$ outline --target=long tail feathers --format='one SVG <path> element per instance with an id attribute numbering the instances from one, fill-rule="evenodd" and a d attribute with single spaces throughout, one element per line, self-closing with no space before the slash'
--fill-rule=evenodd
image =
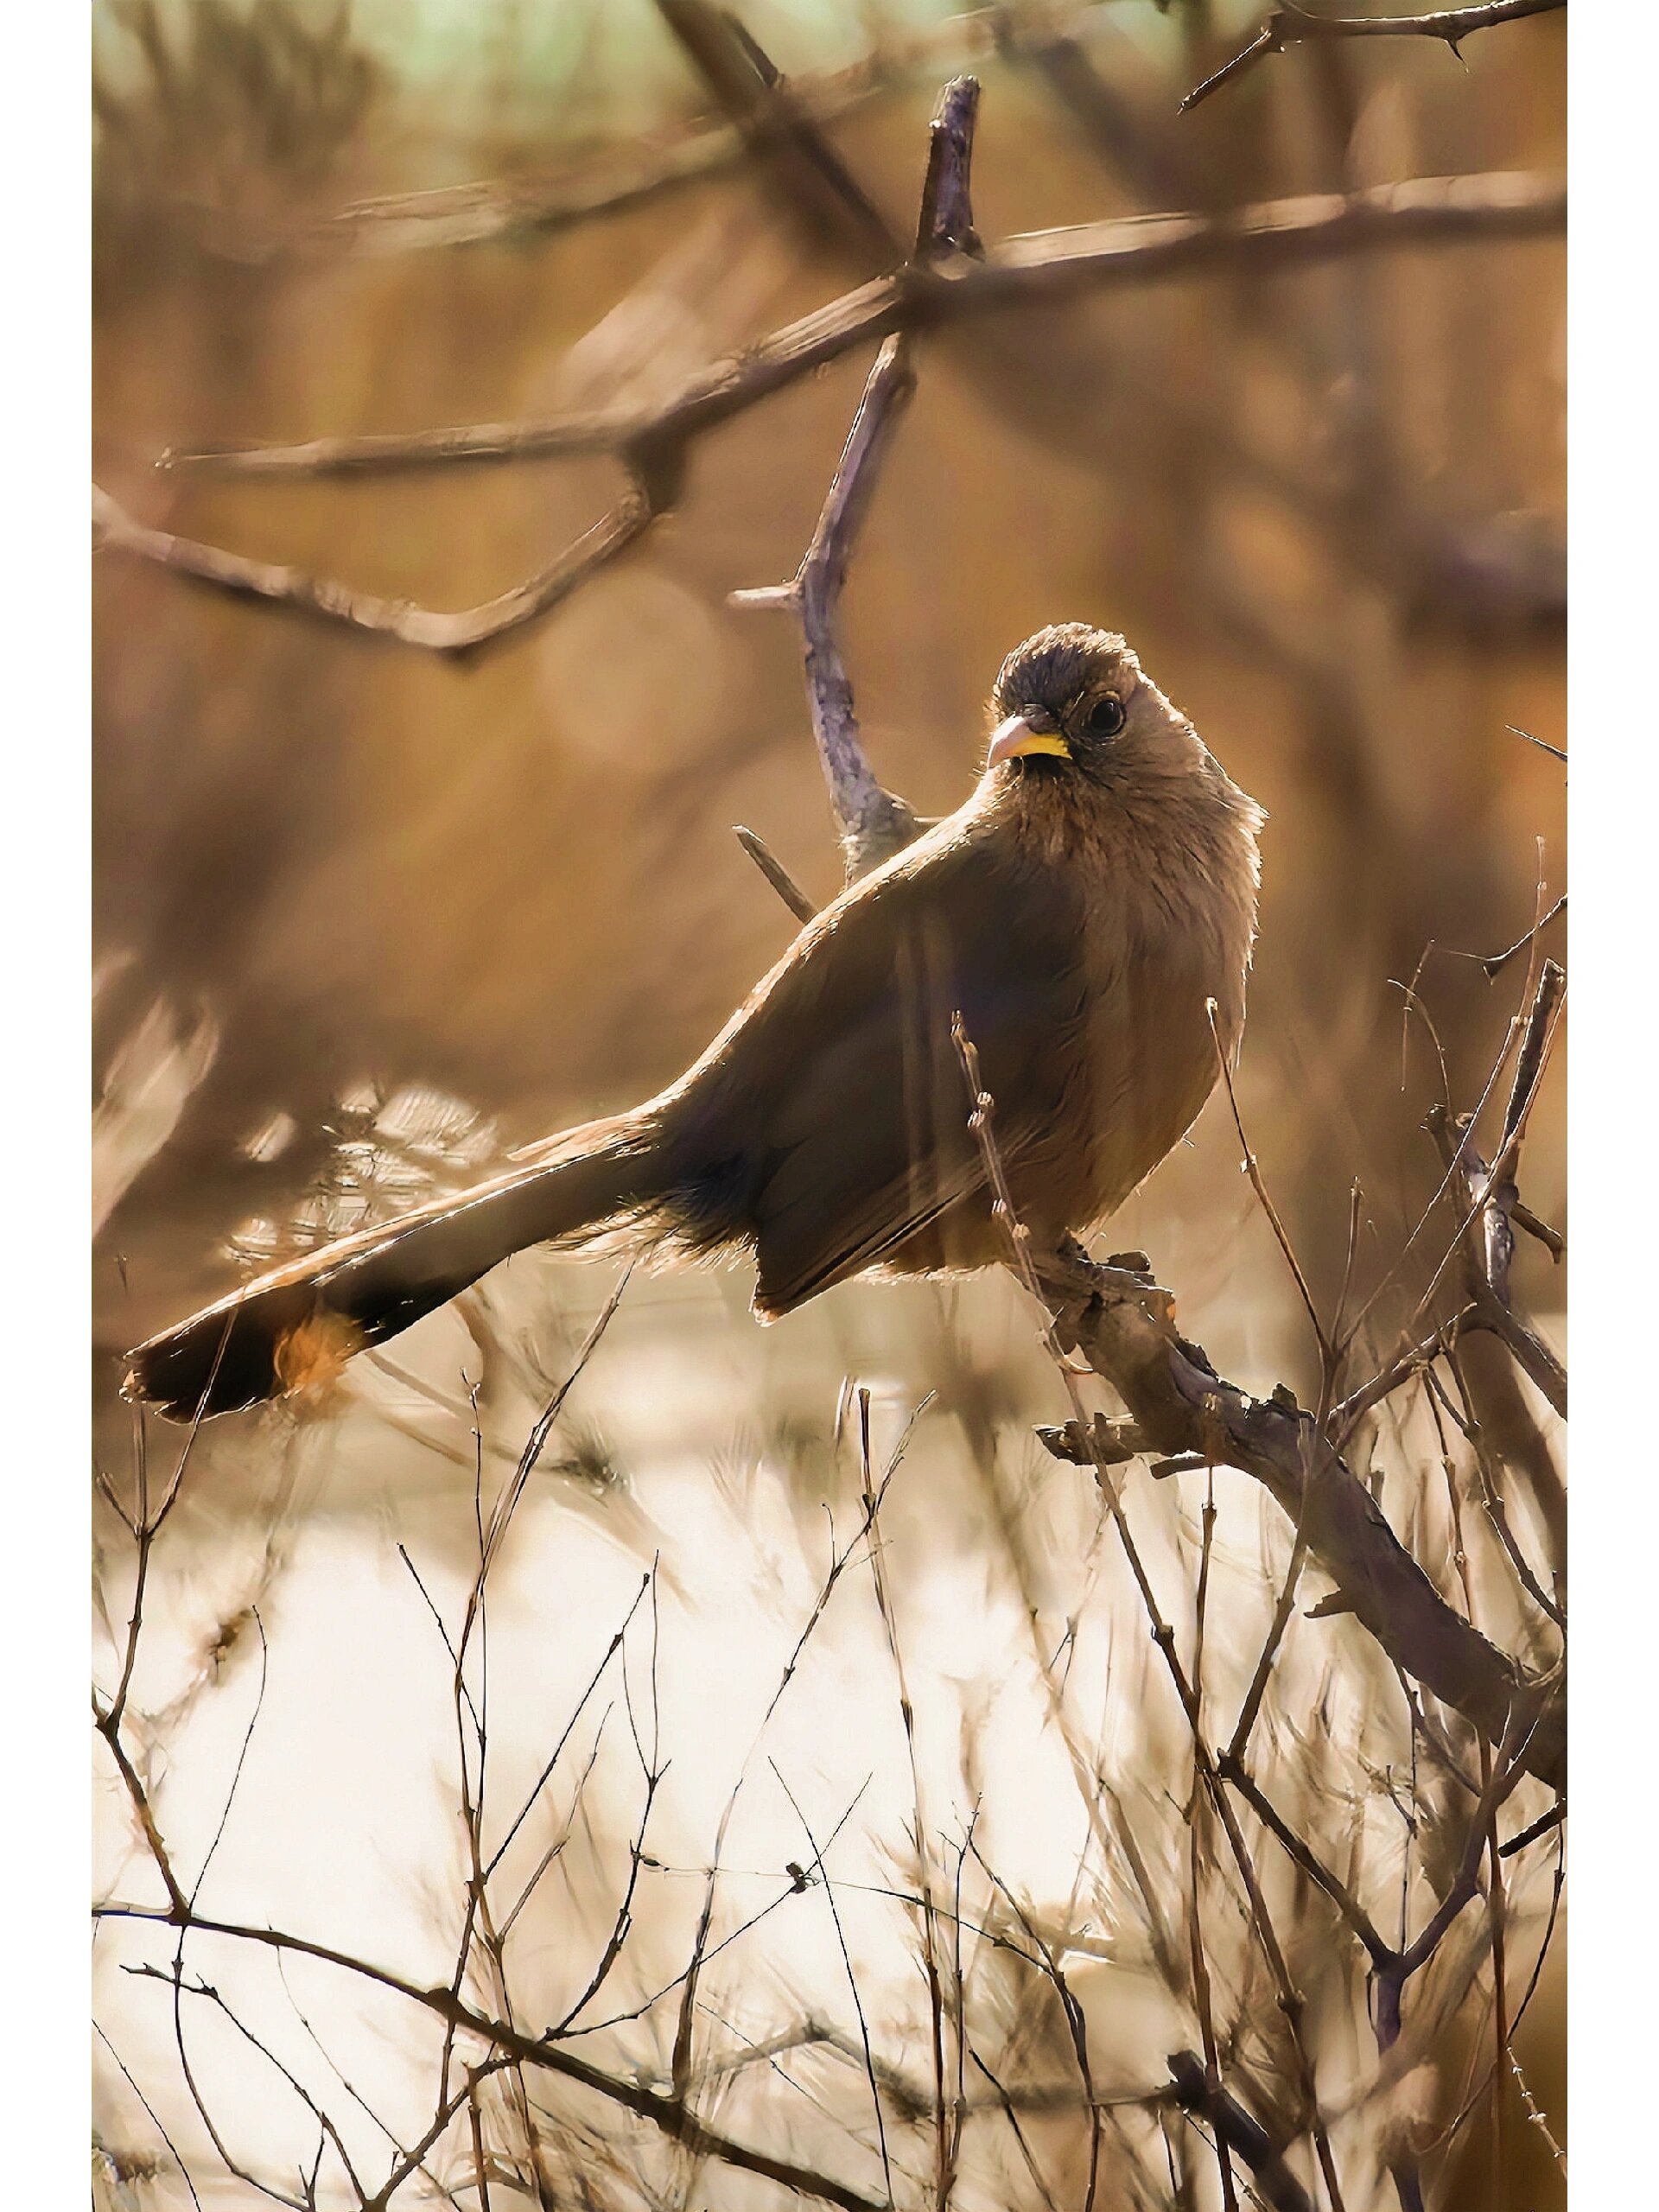
<path id="1" fill-rule="evenodd" d="M 327 1247 L 272 1272 L 139 1346 L 130 1355 L 125 1390 L 182 1422 L 242 1408 L 324 1379 L 356 1351 L 394 1336 L 452 1298 L 512 1252 L 598 1226 L 651 1198 L 650 1147 L 645 1132 L 626 1120 L 575 1133 L 556 1155 Z"/>

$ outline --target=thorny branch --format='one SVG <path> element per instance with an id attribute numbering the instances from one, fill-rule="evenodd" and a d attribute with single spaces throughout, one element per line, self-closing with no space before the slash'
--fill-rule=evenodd
<path id="1" fill-rule="evenodd" d="M 1478 31 L 1527 17 L 1564 10 L 1567 0 L 1484 0 L 1484 3 L 1406 16 L 1342 16 L 1323 15 L 1295 3 L 1295 0 L 1281 0 L 1245 48 L 1186 95 L 1179 104 L 1182 112 L 1190 111 L 1268 57 L 1298 45 L 1325 41 L 1375 38 L 1423 37 L 1441 41 L 1457 56 L 1463 41 Z"/>

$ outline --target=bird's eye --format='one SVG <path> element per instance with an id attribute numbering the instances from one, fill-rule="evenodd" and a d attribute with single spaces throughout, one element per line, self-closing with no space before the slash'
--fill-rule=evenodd
<path id="1" fill-rule="evenodd" d="M 1113 736 L 1123 728 L 1126 712 L 1122 702 L 1115 695 L 1108 694 L 1095 701 L 1084 717 L 1084 726 L 1090 734 L 1102 736 Z"/>

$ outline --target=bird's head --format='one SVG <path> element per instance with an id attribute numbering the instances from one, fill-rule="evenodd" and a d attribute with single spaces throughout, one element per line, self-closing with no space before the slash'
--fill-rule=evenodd
<path id="1" fill-rule="evenodd" d="M 1058 782 L 1081 777 L 1094 782 L 1114 783 L 1125 769 L 1146 764 L 1184 737 L 1192 743 L 1191 728 L 1142 674 L 1136 658 L 1122 636 L 1077 622 L 1052 626 L 1027 639 L 1005 658 L 993 687 L 988 771 L 1008 763 L 1010 774 Z"/>

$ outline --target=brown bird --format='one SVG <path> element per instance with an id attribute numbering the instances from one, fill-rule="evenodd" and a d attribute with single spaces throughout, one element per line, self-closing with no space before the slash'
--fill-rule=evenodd
<path id="1" fill-rule="evenodd" d="M 629 1113 L 577 1128 L 533 1148 L 511 1173 L 277 1268 L 135 1351 L 127 1389 L 181 1420 L 242 1408 L 334 1373 L 352 1353 L 398 1333 L 519 1249 L 620 1237 L 629 1248 L 753 1253 L 755 1313 L 768 1320 L 860 1273 L 914 1274 L 982 1267 L 1007 1256 L 1006 1230 L 994 1215 L 950 1027 L 958 1010 L 995 1102 L 995 1134 L 1015 1211 L 1039 1241 L 1086 1230 L 1112 1212 L 1176 1144 L 1196 1117 L 1240 1033 L 1255 925 L 1262 810 L 1230 779 L 1118 636 L 1070 623 L 1042 630 L 1007 656 L 993 687 L 986 768 L 967 804 L 816 914 L 701 1058 L 669 1088 Z"/>

